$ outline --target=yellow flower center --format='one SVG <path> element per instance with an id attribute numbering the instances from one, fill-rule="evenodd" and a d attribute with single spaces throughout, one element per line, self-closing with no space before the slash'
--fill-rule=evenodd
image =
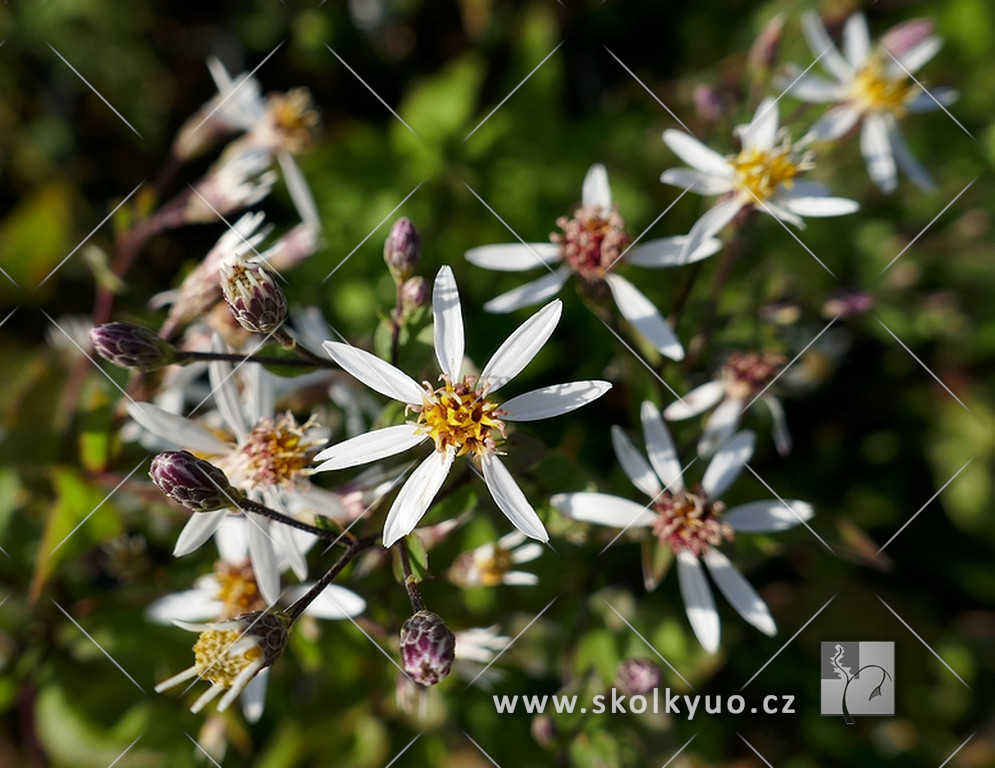
<path id="1" fill-rule="evenodd" d="M 265 609 L 266 605 L 262 599 L 251 566 L 248 562 L 241 564 L 234 564 L 220 561 L 216 566 L 216 578 L 219 585 L 217 598 L 224 605 L 222 618 L 231 618 L 252 611 Z"/>
<path id="2" fill-rule="evenodd" d="M 901 115 L 905 110 L 905 105 L 914 94 L 917 86 L 905 83 L 906 77 L 892 78 L 887 75 L 885 64 L 879 55 L 871 58 L 855 78 L 851 86 L 852 97 L 859 105 L 864 112 L 888 112 Z"/>
<path id="3" fill-rule="evenodd" d="M 745 149 L 729 161 L 736 173 L 739 184 L 747 189 L 754 200 L 762 202 L 771 197 L 780 185 L 788 187 L 792 185 L 794 177 L 804 170 L 803 164 L 794 160 L 791 155 L 790 146 L 784 146 L 765 151 L 758 148 Z"/>
<path id="4" fill-rule="evenodd" d="M 196 668 L 204 679 L 227 688 L 231 686 L 240 672 L 252 663 L 263 657 L 263 649 L 258 645 L 254 645 L 236 654 L 231 653 L 234 646 L 243 639 L 242 633 L 236 629 L 226 630 L 209 629 L 201 634 L 193 647 Z"/>
<path id="5" fill-rule="evenodd" d="M 284 94 L 276 93 L 269 95 L 269 107 L 275 129 L 281 138 L 281 148 L 295 155 L 310 145 L 320 121 L 310 93 L 306 88 L 296 88 Z"/>
<path id="6" fill-rule="evenodd" d="M 511 552 L 495 544 L 490 551 L 477 558 L 476 564 L 480 574 L 480 583 L 486 586 L 494 586 L 502 584 L 505 574 L 512 570 L 514 563 Z"/>
<path id="7" fill-rule="evenodd" d="M 298 479 L 307 474 L 306 470 L 318 448 L 318 442 L 306 438 L 306 430 L 312 426 L 311 421 L 300 426 L 291 414 L 287 413 L 274 419 L 266 418 L 259 420 L 247 437 L 236 462 L 235 475 L 242 474 L 251 488 L 279 486 L 285 488 L 293 486 Z"/>
<path id="8" fill-rule="evenodd" d="M 492 433 L 496 430 L 504 437 L 505 424 L 494 415 L 498 405 L 486 399 L 474 388 L 468 378 L 456 386 L 444 377 L 444 386 L 433 390 L 426 384 L 427 391 L 417 421 L 420 432 L 427 433 L 434 441 L 438 451 L 454 448 L 457 456 L 469 453 L 479 456 L 495 450 L 496 442 Z"/>

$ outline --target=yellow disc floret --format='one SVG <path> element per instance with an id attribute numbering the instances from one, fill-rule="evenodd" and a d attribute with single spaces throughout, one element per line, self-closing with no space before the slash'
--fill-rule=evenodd
<path id="1" fill-rule="evenodd" d="M 203 678 L 228 689 L 242 671 L 262 658 L 263 650 L 258 644 L 248 643 L 248 648 L 236 648 L 236 644 L 241 645 L 245 639 L 242 632 L 236 629 L 223 630 L 209 629 L 201 634 L 193 647 L 196 667 Z"/>
<path id="2" fill-rule="evenodd" d="M 870 58 L 854 79 L 851 86 L 851 96 L 864 112 L 887 112 L 900 115 L 905 111 L 905 106 L 916 90 L 916 85 L 906 83 L 905 76 L 896 78 L 890 77 L 880 56 Z"/>
<path id="3" fill-rule="evenodd" d="M 792 156 L 790 146 L 782 146 L 767 150 L 756 148 L 745 149 L 729 161 L 735 170 L 739 184 L 748 190 L 752 200 L 763 202 L 772 196 L 780 185 L 790 188 L 795 177 L 805 169 L 803 163 L 799 162 Z"/>
<path id="4" fill-rule="evenodd" d="M 433 390 L 426 384 L 427 391 L 417 420 L 420 430 L 432 437 L 438 451 L 454 449 L 457 456 L 471 453 L 478 456 L 496 449 L 495 430 L 504 436 L 505 424 L 494 415 L 498 405 L 483 397 L 482 393 L 475 390 L 469 378 L 456 385 L 444 378 L 444 386 Z"/>

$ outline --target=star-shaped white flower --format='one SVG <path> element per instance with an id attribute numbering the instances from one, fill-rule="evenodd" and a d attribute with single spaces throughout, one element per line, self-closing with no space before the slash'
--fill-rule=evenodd
<path id="1" fill-rule="evenodd" d="M 465 255 L 468 261 L 478 266 L 497 271 L 524 271 L 543 266 L 551 270 L 547 275 L 507 292 L 485 303 L 485 311 L 504 313 L 543 302 L 556 295 L 573 273 L 586 289 L 593 292 L 606 285 L 621 315 L 663 355 L 676 360 L 683 359 L 684 351 L 672 329 L 653 304 L 630 282 L 613 271 L 616 264 L 625 263 L 654 268 L 679 266 L 701 260 L 715 253 L 722 245 L 717 239 L 707 239 L 694 249 L 685 253 L 686 236 L 655 239 L 633 245 L 624 228 L 624 222 L 613 206 L 607 171 L 602 164 L 594 164 L 588 171 L 583 182 L 581 206 L 572 215 L 557 220 L 563 234 L 552 235 L 553 242 L 496 244 L 471 248 Z"/>
<path id="2" fill-rule="evenodd" d="M 796 179 L 799 175 L 813 167 L 811 153 L 801 153 L 800 147 L 779 131 L 779 118 L 775 99 L 767 98 L 760 103 L 751 122 L 735 129 L 743 148 L 737 155 L 724 157 L 690 135 L 673 129 L 664 130 L 663 141 L 692 168 L 669 168 L 661 176 L 661 181 L 703 195 L 720 195 L 720 200 L 693 225 L 683 246 L 682 256 L 691 254 L 722 230 L 743 208 L 756 208 L 798 227 L 804 227 L 803 217 L 828 217 L 853 213 L 860 207 L 854 200 L 831 196 L 825 185 Z"/>
<path id="3" fill-rule="evenodd" d="M 553 496 L 551 504 L 572 519 L 620 528 L 649 528 L 656 539 L 676 556 L 679 584 L 689 621 L 702 646 L 712 654 L 718 650 L 720 635 L 719 617 L 701 560 L 721 592 L 743 618 L 765 634 L 773 636 L 777 630 L 766 604 L 717 546 L 737 533 L 772 532 L 788 529 L 811 518 L 815 511 L 805 502 L 792 500 L 784 502 L 774 499 L 743 504 L 726 511 L 718 498 L 730 487 L 752 455 L 756 438 L 751 431 L 742 431 L 730 438 L 717 452 L 704 473 L 700 487 L 689 489 L 685 486 L 681 467 L 670 435 L 655 405 L 647 401 L 642 404 L 641 419 L 649 462 L 635 447 L 619 426 L 612 429 L 612 442 L 620 465 L 635 487 L 652 499 L 645 505 L 604 493 L 570 493 Z"/>
<path id="4" fill-rule="evenodd" d="M 932 24 L 926 20 L 908 22 L 893 29 L 875 47 L 871 45 L 867 23 L 863 14 L 857 12 L 847 20 L 842 32 L 843 54 L 836 49 L 816 12 L 808 12 L 803 17 L 803 30 L 809 45 L 824 70 L 832 76 L 833 80 L 807 73 L 798 77 L 791 87 L 791 95 L 806 102 L 835 104 L 815 124 L 802 142 L 832 140 L 841 137 L 861 121 L 860 145 L 871 180 L 885 192 L 892 192 L 897 184 L 897 167 L 901 168 L 915 184 L 926 191 L 933 190 L 934 184 L 928 173 L 914 157 L 906 144 L 898 127 L 898 119 L 907 113 L 930 111 L 953 102 L 958 95 L 953 90 L 940 88 L 927 91 L 912 80 L 912 76 L 939 51 L 943 41 L 932 33 Z"/>
<path id="5" fill-rule="evenodd" d="M 534 542 L 527 542 L 524 533 L 516 530 L 502 537 L 498 541 L 485 543 L 472 550 L 460 554 L 456 559 L 448 574 L 450 580 L 461 586 L 495 586 L 500 584 L 522 586 L 538 584 L 539 579 L 536 574 L 525 571 L 514 570 L 515 566 L 536 560 L 543 552 L 542 546 Z"/>
<path id="6" fill-rule="evenodd" d="M 515 330 L 493 355 L 476 379 L 462 374 L 465 341 L 460 300 L 451 267 L 443 266 L 436 277 L 433 294 L 434 341 L 436 355 L 442 371 L 440 388 L 425 382 L 422 386 L 396 367 L 371 354 L 345 343 L 326 341 L 323 348 L 336 363 L 372 389 L 403 404 L 417 417 L 403 424 L 375 430 L 329 447 L 314 458 L 322 462 L 315 471 L 328 471 L 360 465 L 400 453 L 431 438 L 436 448 L 412 473 L 402 487 L 387 514 L 382 541 L 387 548 L 414 529 L 443 484 L 457 455 L 470 454 L 481 466 L 485 483 L 498 507 L 518 529 L 536 540 L 549 541 L 543 524 L 504 464 L 499 460 L 497 446 L 505 431 L 505 421 L 534 421 L 561 415 L 593 401 L 611 388 L 608 382 L 592 380 L 554 385 L 522 394 L 499 405 L 490 398 L 528 365 L 550 337 L 559 319 L 562 305 L 558 300 L 550 303 Z"/>

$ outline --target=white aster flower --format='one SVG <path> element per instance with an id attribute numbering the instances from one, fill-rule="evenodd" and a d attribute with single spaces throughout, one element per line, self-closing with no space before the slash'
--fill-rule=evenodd
<path id="1" fill-rule="evenodd" d="M 788 431 L 783 407 L 778 397 L 766 389 L 787 361 L 783 356 L 772 353 L 732 353 L 728 358 L 716 379 L 693 389 L 681 399 L 664 408 L 663 415 L 669 421 L 683 420 L 714 409 L 706 421 L 698 446 L 698 453 L 703 457 L 710 457 L 721 444 L 735 432 L 745 408 L 756 398 L 765 403 L 771 412 L 775 446 L 782 456 L 791 451 L 791 438 Z"/>
<path id="2" fill-rule="evenodd" d="M 244 376 L 244 400 L 240 398 L 232 366 L 226 362 L 214 361 L 209 364 L 209 376 L 218 409 L 234 441 L 227 442 L 197 422 L 148 403 L 128 403 L 127 409 L 130 416 L 144 428 L 178 447 L 192 450 L 224 471 L 232 485 L 268 506 L 286 514 L 297 513 L 307 509 L 328 510 L 333 514 L 342 506 L 335 494 L 312 486 L 308 479 L 310 462 L 320 446 L 327 440 L 327 432 L 311 422 L 299 425 L 290 413 L 275 415 L 274 377 L 255 364 L 239 367 Z M 263 596 L 269 605 L 279 596 L 279 560 L 284 556 L 300 579 L 307 576 L 307 567 L 300 544 L 291 527 L 275 523 L 257 513 L 247 512 L 249 555 Z M 216 533 L 229 511 L 218 510 L 192 514 L 175 542 L 174 555 L 181 556 L 197 549 Z"/>
<path id="3" fill-rule="evenodd" d="M 477 378 L 462 375 L 465 338 L 458 290 L 451 268 L 443 265 L 436 278 L 433 293 L 434 342 L 441 373 L 442 386 L 436 388 L 426 381 L 421 385 L 394 366 L 369 353 L 344 343 L 326 341 L 323 348 L 335 362 L 370 388 L 404 404 L 417 417 L 406 423 L 369 432 L 325 449 L 314 458 L 322 462 L 315 471 L 342 469 L 390 457 L 431 439 L 436 450 L 415 469 L 400 490 L 387 515 L 383 535 L 383 546 L 389 547 L 416 527 L 444 482 L 456 457 L 468 454 L 480 464 L 486 485 L 498 507 L 519 530 L 537 540 L 548 541 L 548 535 L 541 521 L 505 465 L 499 460 L 497 446 L 505 431 L 505 421 L 534 421 L 561 415 L 589 403 L 606 392 L 612 385 L 603 381 L 581 381 L 550 386 L 519 395 L 499 405 L 491 397 L 527 366 L 551 335 L 559 319 L 562 306 L 558 300 L 550 303 L 515 330 L 493 355 Z"/>
<path id="4" fill-rule="evenodd" d="M 612 271 L 617 264 L 624 263 L 653 268 L 674 267 L 701 260 L 716 252 L 722 246 L 718 240 L 707 238 L 692 250 L 685 252 L 686 235 L 652 240 L 634 245 L 624 228 L 624 222 L 613 205 L 607 172 L 603 165 L 597 163 L 589 169 L 583 182 L 581 206 L 572 215 L 556 220 L 563 234 L 553 234 L 549 243 L 499 244 L 476 247 L 465 252 L 466 259 L 477 266 L 498 271 L 523 271 L 542 266 L 560 265 L 548 274 L 488 301 L 484 306 L 486 311 L 504 313 L 546 301 L 557 294 L 572 274 L 576 275 L 587 292 L 597 294 L 607 286 L 621 315 L 663 355 L 676 360 L 683 359 L 684 351 L 675 334 L 657 309 L 633 284 Z"/>
<path id="5" fill-rule="evenodd" d="M 514 531 L 500 538 L 497 542 L 488 542 L 471 550 L 460 554 L 449 571 L 449 579 L 460 586 L 495 586 L 500 584 L 513 585 L 536 585 L 539 580 L 537 575 L 529 572 L 514 570 L 514 566 L 534 561 L 542 554 L 542 546 L 534 542 L 526 542 L 526 536 L 520 531 Z"/>
<path id="6" fill-rule="evenodd" d="M 221 557 L 215 564 L 214 573 L 197 578 L 193 589 L 167 595 L 154 601 L 146 610 L 147 619 L 162 624 L 181 622 L 206 622 L 230 619 L 244 614 L 264 610 L 267 606 L 261 595 L 249 558 L 248 522 L 244 517 L 230 516 L 223 521 L 218 539 Z M 345 588 L 334 584 L 329 586 L 304 610 L 305 614 L 328 621 L 358 616 L 365 610 L 366 604 L 362 597 Z M 263 711 L 269 670 L 267 666 L 258 672 L 246 686 L 240 698 L 243 712 L 250 723 L 258 720 Z M 291 602 L 304 594 L 312 585 L 304 583 L 287 591 L 286 599 Z"/>
<path id="7" fill-rule="evenodd" d="M 649 528 L 660 545 L 676 556 L 680 588 L 691 627 L 704 648 L 713 654 L 718 649 L 720 634 L 719 617 L 701 560 L 721 592 L 743 618 L 766 635 L 774 635 L 777 628 L 764 601 L 718 548 L 724 541 L 731 541 L 736 533 L 783 531 L 811 518 L 815 511 L 805 502 L 792 500 L 784 502 L 774 499 L 743 504 L 726 511 L 719 499 L 735 480 L 754 451 L 755 435 L 744 430 L 727 441 L 717 452 L 704 473 L 700 487 L 686 488 L 671 436 L 655 405 L 647 401 L 642 404 L 641 419 L 649 461 L 639 452 L 621 429 L 613 426 L 612 440 L 620 465 L 634 485 L 652 500 L 646 505 L 604 493 L 570 493 L 553 496 L 551 504 L 572 519 L 620 528 Z"/>
<path id="8" fill-rule="evenodd" d="M 661 181 L 703 195 L 720 195 L 719 201 L 694 224 L 685 241 L 682 254 L 692 254 L 725 227 L 743 209 L 756 208 L 800 228 L 804 226 L 803 217 L 825 217 L 849 214 L 860 208 L 855 201 L 830 195 L 826 187 L 819 183 L 797 180 L 798 176 L 814 167 L 811 153 L 804 153 L 779 128 L 778 110 L 774 99 L 768 98 L 760 103 L 751 122 L 735 129 L 743 148 L 737 155 L 724 157 L 688 134 L 672 129 L 664 131 L 663 140 L 678 156 L 693 168 L 670 168 L 661 174 Z"/>
<path id="9" fill-rule="evenodd" d="M 805 102 L 835 104 L 815 124 L 802 142 L 834 140 L 861 122 L 860 145 L 871 180 L 885 192 L 893 191 L 897 184 L 897 164 L 916 185 L 929 192 L 935 186 L 928 173 L 911 154 L 898 127 L 898 119 L 910 112 L 930 111 L 953 102 L 958 94 L 950 89 L 935 89 L 929 92 L 912 81 L 912 75 L 935 55 L 942 45 L 941 39 L 932 34 L 932 23 L 927 20 L 918 20 L 900 25 L 885 35 L 876 47 L 872 47 L 864 14 L 856 13 L 847 20 L 842 32 L 843 54 L 836 49 L 816 12 L 808 12 L 803 17 L 803 29 L 810 48 L 819 57 L 819 63 L 833 80 L 806 72 L 791 87 L 791 95 Z"/>

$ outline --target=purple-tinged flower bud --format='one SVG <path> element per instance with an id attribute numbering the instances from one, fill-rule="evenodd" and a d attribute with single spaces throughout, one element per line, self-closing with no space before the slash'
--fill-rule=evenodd
<path id="1" fill-rule="evenodd" d="M 455 655 L 455 635 L 441 617 L 433 612 L 422 610 L 410 617 L 403 625 L 400 634 L 400 649 L 403 667 L 407 674 L 418 684 L 427 687 L 436 684 L 449 674 Z"/>
<path id="2" fill-rule="evenodd" d="M 429 303 L 430 291 L 427 281 L 422 276 L 415 276 L 404 281 L 400 288 L 400 306 L 402 315 L 406 316 Z"/>
<path id="3" fill-rule="evenodd" d="M 153 458 L 149 474 L 153 482 L 165 495 L 193 512 L 205 512 L 223 509 L 237 509 L 242 494 L 231 486 L 227 477 L 222 470 L 186 451 L 165 451 Z"/>
<path id="4" fill-rule="evenodd" d="M 701 120 L 707 123 L 714 123 L 723 118 L 727 112 L 727 106 L 721 92 L 714 86 L 706 84 L 700 84 L 694 89 L 693 98 L 696 111 Z"/>
<path id="5" fill-rule="evenodd" d="M 862 291 L 850 291 L 837 294 L 825 302 L 822 308 L 822 315 L 827 318 L 836 318 L 845 320 L 870 311 L 874 305 L 874 299 L 870 294 Z"/>
<path id="6" fill-rule="evenodd" d="M 411 276 L 417 267 L 420 259 L 420 236 L 413 223 L 407 218 L 400 218 L 393 226 L 384 246 L 384 259 L 392 275 L 397 282 L 402 282 Z"/>
<path id="7" fill-rule="evenodd" d="M 897 57 L 901 57 L 934 33 L 935 26 L 933 20 L 929 18 L 915 18 L 896 25 L 888 30 L 882 37 L 880 43 L 882 48 Z"/>
<path id="8" fill-rule="evenodd" d="M 615 683 L 616 687 L 629 696 L 640 695 L 644 696 L 660 686 L 662 677 L 660 668 L 647 658 L 632 658 L 622 662 L 617 669 Z"/>
<path id="9" fill-rule="evenodd" d="M 755 40 L 748 55 L 748 65 L 758 73 L 764 74 L 772 68 L 777 58 L 785 22 L 783 15 L 777 13 L 763 28 Z"/>
<path id="10" fill-rule="evenodd" d="M 551 747 L 555 742 L 558 735 L 558 730 L 554 721 L 549 715 L 541 714 L 533 718 L 530 728 L 531 734 L 536 743 L 545 748 Z"/>
<path id="11" fill-rule="evenodd" d="M 95 350 L 99 356 L 119 366 L 145 372 L 157 370 L 175 362 L 177 357 L 177 349 L 157 334 L 143 327 L 124 322 L 110 322 L 95 327 L 89 331 L 89 338 Z"/>
<path id="12" fill-rule="evenodd" d="M 222 264 L 219 270 L 222 290 L 225 300 L 239 324 L 248 331 L 264 334 L 273 333 L 287 318 L 288 302 L 273 273 L 263 264 L 237 259 Z"/>

